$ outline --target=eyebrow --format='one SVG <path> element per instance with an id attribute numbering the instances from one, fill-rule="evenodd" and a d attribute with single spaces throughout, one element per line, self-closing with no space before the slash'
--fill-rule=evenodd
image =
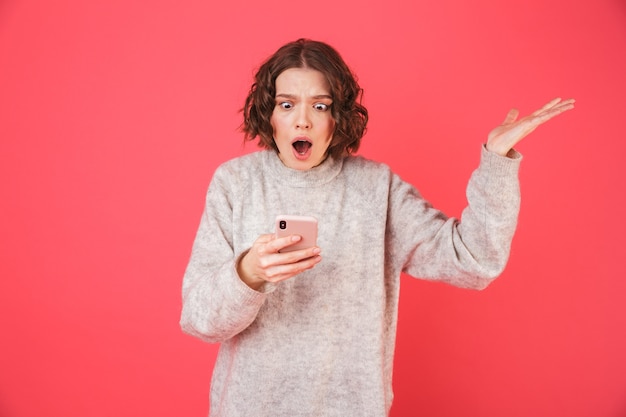
<path id="1" fill-rule="evenodd" d="M 276 94 L 275 98 L 279 98 L 296 99 L 297 97 L 296 95 L 284 93 L 280 93 Z M 319 95 L 315 95 L 310 97 L 310 98 L 315 99 L 327 99 L 332 100 L 332 96 L 331 96 L 327 94 L 323 94 Z"/>

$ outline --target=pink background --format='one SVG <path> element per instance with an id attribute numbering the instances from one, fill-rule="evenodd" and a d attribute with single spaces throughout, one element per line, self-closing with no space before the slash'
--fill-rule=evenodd
<path id="1" fill-rule="evenodd" d="M 280 2 L 270 1 L 32 1 L 3 0 L 0 10 L 0 417 L 55 416 L 206 416 L 210 375 L 217 348 L 182 334 L 178 326 L 181 281 L 211 175 L 220 162 L 257 148 L 241 144 L 239 111 L 255 68 L 280 45 L 300 37 L 312 37 L 335 45 L 360 78 L 372 120 L 360 154 L 385 162 L 449 215 L 458 215 L 464 204 L 464 189 L 487 133 L 516 105 L 525 114 L 556 96 L 577 98 L 577 108 L 542 127 L 518 147 L 525 157 L 521 173 L 523 197 L 521 217 L 509 266 L 500 279 L 484 292 L 472 292 L 404 277 L 394 383 L 396 396 L 391 416 L 520 416 L 617 417 L 626 415 L 626 349 L 625 186 L 626 4 L 623 0 L 506 2 L 493 0 Z"/>

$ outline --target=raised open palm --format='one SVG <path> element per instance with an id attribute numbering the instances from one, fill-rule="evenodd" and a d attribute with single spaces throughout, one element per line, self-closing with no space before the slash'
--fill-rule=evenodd
<path id="1" fill-rule="evenodd" d="M 487 149 L 504 156 L 520 141 L 539 126 L 556 116 L 568 110 L 574 108 L 574 99 L 563 100 L 560 98 L 555 98 L 538 110 L 518 120 L 519 112 L 517 109 L 510 110 L 502 124 L 492 130 L 488 136 Z"/>

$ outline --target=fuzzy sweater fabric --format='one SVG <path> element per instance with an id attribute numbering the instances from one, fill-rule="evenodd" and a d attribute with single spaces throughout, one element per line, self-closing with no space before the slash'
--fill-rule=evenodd
<path id="1" fill-rule="evenodd" d="M 432 207 L 413 186 L 403 181 L 385 165 L 353 155 L 339 160 L 331 159 L 308 171 L 296 171 L 284 166 L 274 151 L 260 151 L 228 161 L 216 169 L 206 197 L 206 203 L 183 282 L 183 305 L 180 323 L 183 331 L 210 343 L 221 343 L 211 382 L 210 417 L 345 417 L 388 417 L 393 398 L 392 376 L 401 272 L 423 279 L 442 281 L 463 288 L 483 289 L 504 270 L 516 226 L 520 200 L 518 174 L 521 156 L 515 151 L 510 159 L 488 152 L 483 145 L 479 167 L 473 172 L 467 188 L 468 203 L 460 219 L 450 218 Z M 273 233 L 275 217 L 280 214 L 311 215 L 319 219 L 318 245 L 322 250 L 322 261 L 312 269 L 279 284 L 266 284 L 259 292 L 248 287 L 236 274 L 236 260 L 262 234 Z"/>

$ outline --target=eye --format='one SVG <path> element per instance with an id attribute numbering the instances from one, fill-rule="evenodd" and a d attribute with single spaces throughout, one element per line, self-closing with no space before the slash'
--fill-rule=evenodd
<path id="1" fill-rule="evenodd" d="M 287 110 L 292 108 L 293 107 L 291 103 L 287 102 L 282 102 L 278 104 L 282 109 L 286 109 Z"/>
<path id="2" fill-rule="evenodd" d="M 315 109 L 319 111 L 326 111 L 329 109 L 329 105 L 322 103 L 316 103 L 314 106 Z"/>

